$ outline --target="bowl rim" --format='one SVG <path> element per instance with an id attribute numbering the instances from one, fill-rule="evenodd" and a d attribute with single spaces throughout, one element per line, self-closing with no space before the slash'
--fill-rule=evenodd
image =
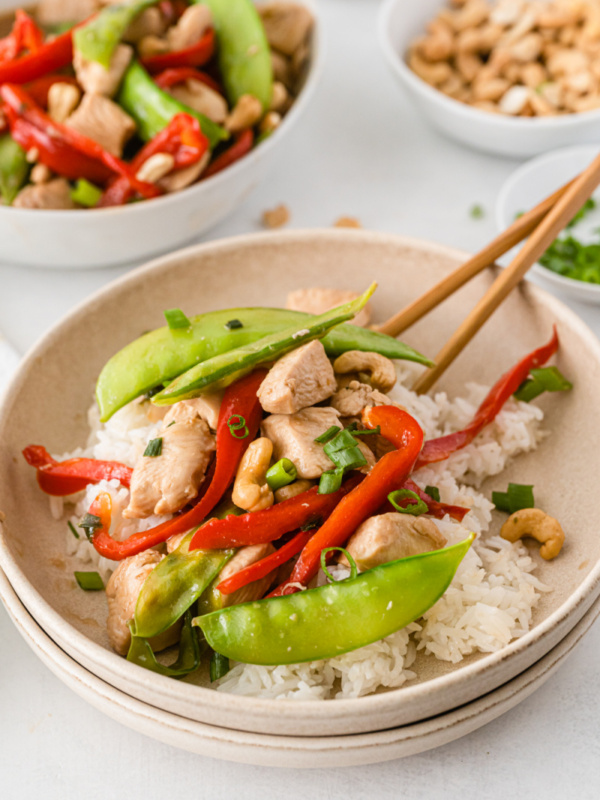
<path id="1" fill-rule="evenodd" d="M 563 116 L 547 117 L 517 117 L 494 114 L 466 104 L 448 96 L 439 90 L 431 86 L 408 67 L 403 55 L 397 52 L 390 38 L 390 20 L 397 6 L 401 5 L 406 0 L 384 0 L 378 14 L 378 39 L 386 61 L 392 69 L 403 81 L 407 86 L 429 101 L 441 104 L 448 112 L 460 117 L 467 122 L 485 122 L 506 130 L 533 132 L 537 129 L 556 130 L 566 129 L 589 122 L 600 121 L 600 108 L 581 112 L 572 112 Z"/>
<path id="2" fill-rule="evenodd" d="M 26 373 L 41 355 L 37 353 L 60 338 L 64 326 L 86 317 L 88 306 L 107 299 L 117 290 L 145 279 L 176 262 L 233 248 L 237 249 L 262 243 L 292 245 L 296 242 L 316 241 L 351 242 L 359 238 L 364 242 L 402 246 L 439 253 L 455 260 L 466 260 L 470 255 L 464 251 L 422 239 L 373 231 L 334 229 L 301 229 L 297 230 L 244 234 L 194 245 L 157 258 L 129 272 L 90 295 L 50 328 L 28 351 L 7 388 L 0 405 L 0 426 L 4 420 L 9 404 L 6 399 L 18 391 Z M 95 663 L 133 683 L 155 686 L 162 696 L 178 700 L 206 700 L 214 709 L 218 704 L 223 710 L 234 711 L 243 700 L 249 711 L 261 715 L 284 708 L 279 700 L 234 695 L 191 684 L 178 682 L 157 674 L 145 671 L 91 640 L 69 623 L 44 599 L 24 575 L 10 549 L 0 522 L 0 565 L 19 597 L 42 628 L 70 644 L 76 651 L 89 653 Z M 447 691 L 522 653 L 532 645 L 572 618 L 580 619 L 600 593 L 600 559 L 575 591 L 544 620 L 497 652 L 485 655 L 445 675 L 430 679 L 422 683 L 360 698 L 337 699 L 334 704 L 316 700 L 303 700 L 300 712 L 314 719 L 316 715 L 326 715 L 329 719 L 342 717 L 358 708 L 386 709 L 391 697 L 403 691 L 418 699 L 441 687 Z M 527 288 L 551 310 L 557 322 L 564 322 L 586 342 L 600 363 L 600 342 L 583 321 L 565 304 L 538 286 L 527 281 Z"/>
<path id="3" fill-rule="evenodd" d="M 535 170 L 539 167 L 543 167 L 574 153 L 589 152 L 590 160 L 599 154 L 597 148 L 590 144 L 581 144 L 562 147 L 538 155 L 527 160 L 514 169 L 502 185 L 497 195 L 495 205 L 495 222 L 500 233 L 510 224 L 506 218 L 507 197 L 514 188 L 530 170 Z M 536 262 L 533 266 L 533 271 L 542 278 L 554 284 L 567 292 L 572 293 L 576 289 L 578 294 L 588 293 L 591 298 L 600 299 L 600 285 L 586 282 L 558 274 Z"/>
<path id="4" fill-rule="evenodd" d="M 310 9 L 314 20 L 311 43 L 311 55 L 308 72 L 299 94 L 275 131 L 251 150 L 246 156 L 215 175 L 190 185 L 179 191 L 168 193 L 152 199 L 152 208 L 167 210 L 168 206 L 176 204 L 183 198 L 192 203 L 196 201 L 207 187 L 211 189 L 225 182 L 228 177 L 234 178 L 237 174 L 258 161 L 283 138 L 301 115 L 313 96 L 323 71 L 324 59 L 324 45 L 323 24 L 320 13 L 320 8 L 316 0 L 296 0 Z M 118 206 L 86 209 L 26 209 L 0 205 L 0 214 L 18 218 L 25 214 L 27 219 L 36 219 L 38 214 L 43 214 L 45 219 L 52 219 L 56 221 L 73 219 L 73 212 L 86 212 L 86 219 L 99 219 L 118 214 L 130 217 L 143 214 L 148 207 L 145 201 Z"/>

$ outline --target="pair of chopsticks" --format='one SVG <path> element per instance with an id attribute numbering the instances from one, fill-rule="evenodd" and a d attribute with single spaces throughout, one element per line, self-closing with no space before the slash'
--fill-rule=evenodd
<path id="1" fill-rule="evenodd" d="M 566 184 L 518 219 L 478 253 L 401 311 L 376 328 L 379 331 L 395 337 L 411 326 L 467 282 L 524 239 L 529 238 L 507 268 L 503 270 L 496 280 L 435 357 L 435 366 L 423 373 L 412 388 L 419 393 L 428 391 L 527 272 L 592 194 L 600 182 L 600 154 L 590 165 L 572 181 Z"/>

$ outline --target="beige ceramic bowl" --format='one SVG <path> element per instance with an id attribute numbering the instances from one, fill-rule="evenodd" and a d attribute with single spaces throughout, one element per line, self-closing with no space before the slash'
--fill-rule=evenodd
<path id="1" fill-rule="evenodd" d="M 357 231 L 329 230 L 254 235 L 197 246 L 161 259 L 130 274 L 96 294 L 48 333 L 26 358 L 7 393 L 0 415 L 0 507 L 7 517 L 0 540 L 0 565 L 25 606 L 51 638 L 89 671 L 128 694 L 164 710 L 208 724 L 261 733 L 301 735 L 334 735 L 382 730 L 432 717 L 479 698 L 520 674 L 556 646 L 584 615 L 600 592 L 600 539 L 597 520 L 599 467 L 597 398 L 600 393 L 600 348 L 594 336 L 570 310 L 535 286 L 527 285 L 513 293 L 457 361 L 442 384 L 451 392 L 460 392 L 467 380 L 491 382 L 524 354 L 549 338 L 552 324 L 557 323 L 562 343 L 557 364 L 576 386 L 570 394 L 540 398 L 551 435 L 536 452 L 524 455 L 484 489 L 505 487 L 507 480 L 535 484 L 537 502 L 564 523 L 568 539 L 563 554 L 554 562 L 543 562 L 532 547 L 542 581 L 555 587 L 537 605 L 533 630 L 498 653 L 472 657 L 455 666 L 423 657 L 419 683 L 361 699 L 329 702 L 280 702 L 232 696 L 186 682 L 170 680 L 132 665 L 109 650 L 104 626 L 106 611 L 104 595 L 81 593 L 70 578 L 76 565 L 64 553 L 65 522 L 53 522 L 31 470 L 19 454 L 28 443 L 44 443 L 52 453 L 70 450 L 86 439 L 86 415 L 98 371 L 111 354 L 143 331 L 161 324 L 162 309 L 179 306 L 189 314 L 233 305 L 282 305 L 289 289 L 319 284 L 360 290 L 375 278 L 381 285 L 373 301 L 376 318 L 385 319 L 465 259 L 466 254 L 417 240 Z M 407 342 L 433 355 L 494 278 L 492 271 L 480 276 L 407 334 Z"/>

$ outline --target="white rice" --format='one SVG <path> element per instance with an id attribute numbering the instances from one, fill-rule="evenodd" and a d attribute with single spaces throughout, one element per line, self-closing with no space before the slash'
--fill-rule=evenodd
<path id="1" fill-rule="evenodd" d="M 533 611 L 542 592 L 549 590 L 533 574 L 535 565 L 523 544 L 511 544 L 488 533 L 493 505 L 476 489 L 486 477 L 500 473 L 515 455 L 535 449 L 544 434 L 540 428 L 543 415 L 539 407 L 510 399 L 496 419 L 468 446 L 443 462 L 422 468 L 411 477 L 421 486 L 438 486 L 442 501 L 471 508 L 460 524 L 448 517 L 436 522 L 450 545 L 463 539 L 473 530 L 479 537 L 464 559 L 445 595 L 419 620 L 383 640 L 336 658 L 303 664 L 271 667 L 237 664 L 220 683 L 216 690 L 248 696 L 298 700 L 360 697 L 381 687 L 396 688 L 418 677 L 412 669 L 418 650 L 442 661 L 457 663 L 470 654 L 495 652 L 530 630 Z M 101 426 L 95 407 L 89 413 L 91 432 L 86 448 L 59 457 L 84 456 L 120 461 L 132 467 L 150 439 L 155 437 L 161 422 L 149 422 L 147 415 L 148 404 L 132 403 Z M 444 435 L 467 425 L 488 390 L 479 384 L 467 384 L 465 396 L 451 401 L 443 391 L 431 397 L 417 395 L 408 389 L 414 377 L 413 365 L 402 365 L 397 386 L 390 395 L 418 419 L 428 438 Z M 140 521 L 123 521 L 121 514 L 128 501 L 128 492 L 115 481 L 102 481 L 74 497 L 71 520 L 74 524 L 84 514 L 99 491 L 109 491 L 114 503 L 112 535 L 121 540 L 137 531 L 152 527 L 167 517 L 153 517 Z M 106 579 L 115 564 L 100 557 L 86 539 L 76 539 L 67 532 L 67 552 L 96 567 Z M 59 519 L 63 513 L 63 500 L 51 499 L 52 514 Z"/>

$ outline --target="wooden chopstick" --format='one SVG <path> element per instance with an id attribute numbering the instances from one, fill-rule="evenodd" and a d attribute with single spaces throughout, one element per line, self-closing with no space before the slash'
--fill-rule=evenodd
<path id="1" fill-rule="evenodd" d="M 509 266 L 503 270 L 487 292 L 461 324 L 436 357 L 434 367 L 426 371 L 416 382 L 413 389 L 418 392 L 426 392 L 443 373 L 494 311 L 524 276 L 528 270 L 545 251 L 559 233 L 573 217 L 591 195 L 600 182 L 600 154 L 584 171 L 568 185 L 558 192 L 563 192 L 547 212 Z M 554 196 L 543 202 L 548 203 Z"/>

